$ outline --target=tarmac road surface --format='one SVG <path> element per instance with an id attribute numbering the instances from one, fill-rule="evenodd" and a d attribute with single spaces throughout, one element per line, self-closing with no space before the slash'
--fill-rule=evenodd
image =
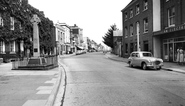
<path id="1" fill-rule="evenodd" d="M 67 83 L 65 96 L 63 106 L 185 106 L 185 74 L 171 72 L 162 70 L 158 71 L 154 70 L 143 70 L 139 68 L 130 68 L 127 64 L 123 62 L 119 62 L 108 59 L 103 53 L 98 52 L 94 53 L 89 53 L 81 55 L 68 57 L 66 58 L 62 58 L 61 61 L 68 67 L 67 76 Z"/>

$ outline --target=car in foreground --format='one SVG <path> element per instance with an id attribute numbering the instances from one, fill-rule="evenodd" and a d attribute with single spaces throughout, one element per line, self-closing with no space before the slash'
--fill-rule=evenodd
<path id="1" fill-rule="evenodd" d="M 151 52 L 143 51 L 135 51 L 131 53 L 129 58 L 128 59 L 128 63 L 130 67 L 138 66 L 142 68 L 144 70 L 148 69 L 147 68 L 160 70 L 162 68 L 163 64 L 163 60 L 159 58 L 153 57 L 152 53 Z"/>

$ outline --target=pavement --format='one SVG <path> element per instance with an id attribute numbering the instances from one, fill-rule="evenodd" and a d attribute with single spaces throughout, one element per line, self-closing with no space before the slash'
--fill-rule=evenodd
<path id="1" fill-rule="evenodd" d="M 185 65 L 180 65 L 174 62 L 164 62 L 163 64 L 165 65 L 161 68 L 164 70 L 176 72 L 185 74 Z M 107 53 L 105 54 L 107 58 L 111 59 L 112 60 L 122 62 L 126 62 L 127 64 L 127 58 L 120 57 L 117 55 L 115 55 L 109 52 L 110 53 Z"/>
<path id="2" fill-rule="evenodd" d="M 47 70 L 21 70 L 11 70 L 12 68 L 12 64 L 11 62 L 9 63 L 1 63 L 0 66 L 0 104 L 3 106 L 53 106 L 60 86 L 61 81 L 65 80 L 62 77 L 63 73 L 64 73 L 62 68 L 58 67 L 53 69 Z"/>

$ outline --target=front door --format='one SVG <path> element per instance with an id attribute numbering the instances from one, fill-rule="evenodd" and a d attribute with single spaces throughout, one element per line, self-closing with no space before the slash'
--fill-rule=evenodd
<path id="1" fill-rule="evenodd" d="M 174 47 L 173 49 L 173 43 L 169 43 L 169 61 L 172 62 L 173 62 L 173 51 Z"/>

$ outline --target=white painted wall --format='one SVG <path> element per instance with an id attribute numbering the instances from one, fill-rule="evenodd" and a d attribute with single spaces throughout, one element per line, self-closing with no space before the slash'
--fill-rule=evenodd
<path id="1" fill-rule="evenodd" d="M 161 45 L 162 45 L 160 41 L 160 38 L 158 37 L 153 37 L 153 47 L 154 45 L 153 50 L 154 48 L 153 53 L 154 57 L 162 58 L 160 57 L 162 57 L 161 54 Z"/>
<path id="2" fill-rule="evenodd" d="M 154 32 L 162 30 L 161 29 L 161 8 L 160 5 L 161 7 L 160 0 L 153 0 L 153 30 Z"/>

